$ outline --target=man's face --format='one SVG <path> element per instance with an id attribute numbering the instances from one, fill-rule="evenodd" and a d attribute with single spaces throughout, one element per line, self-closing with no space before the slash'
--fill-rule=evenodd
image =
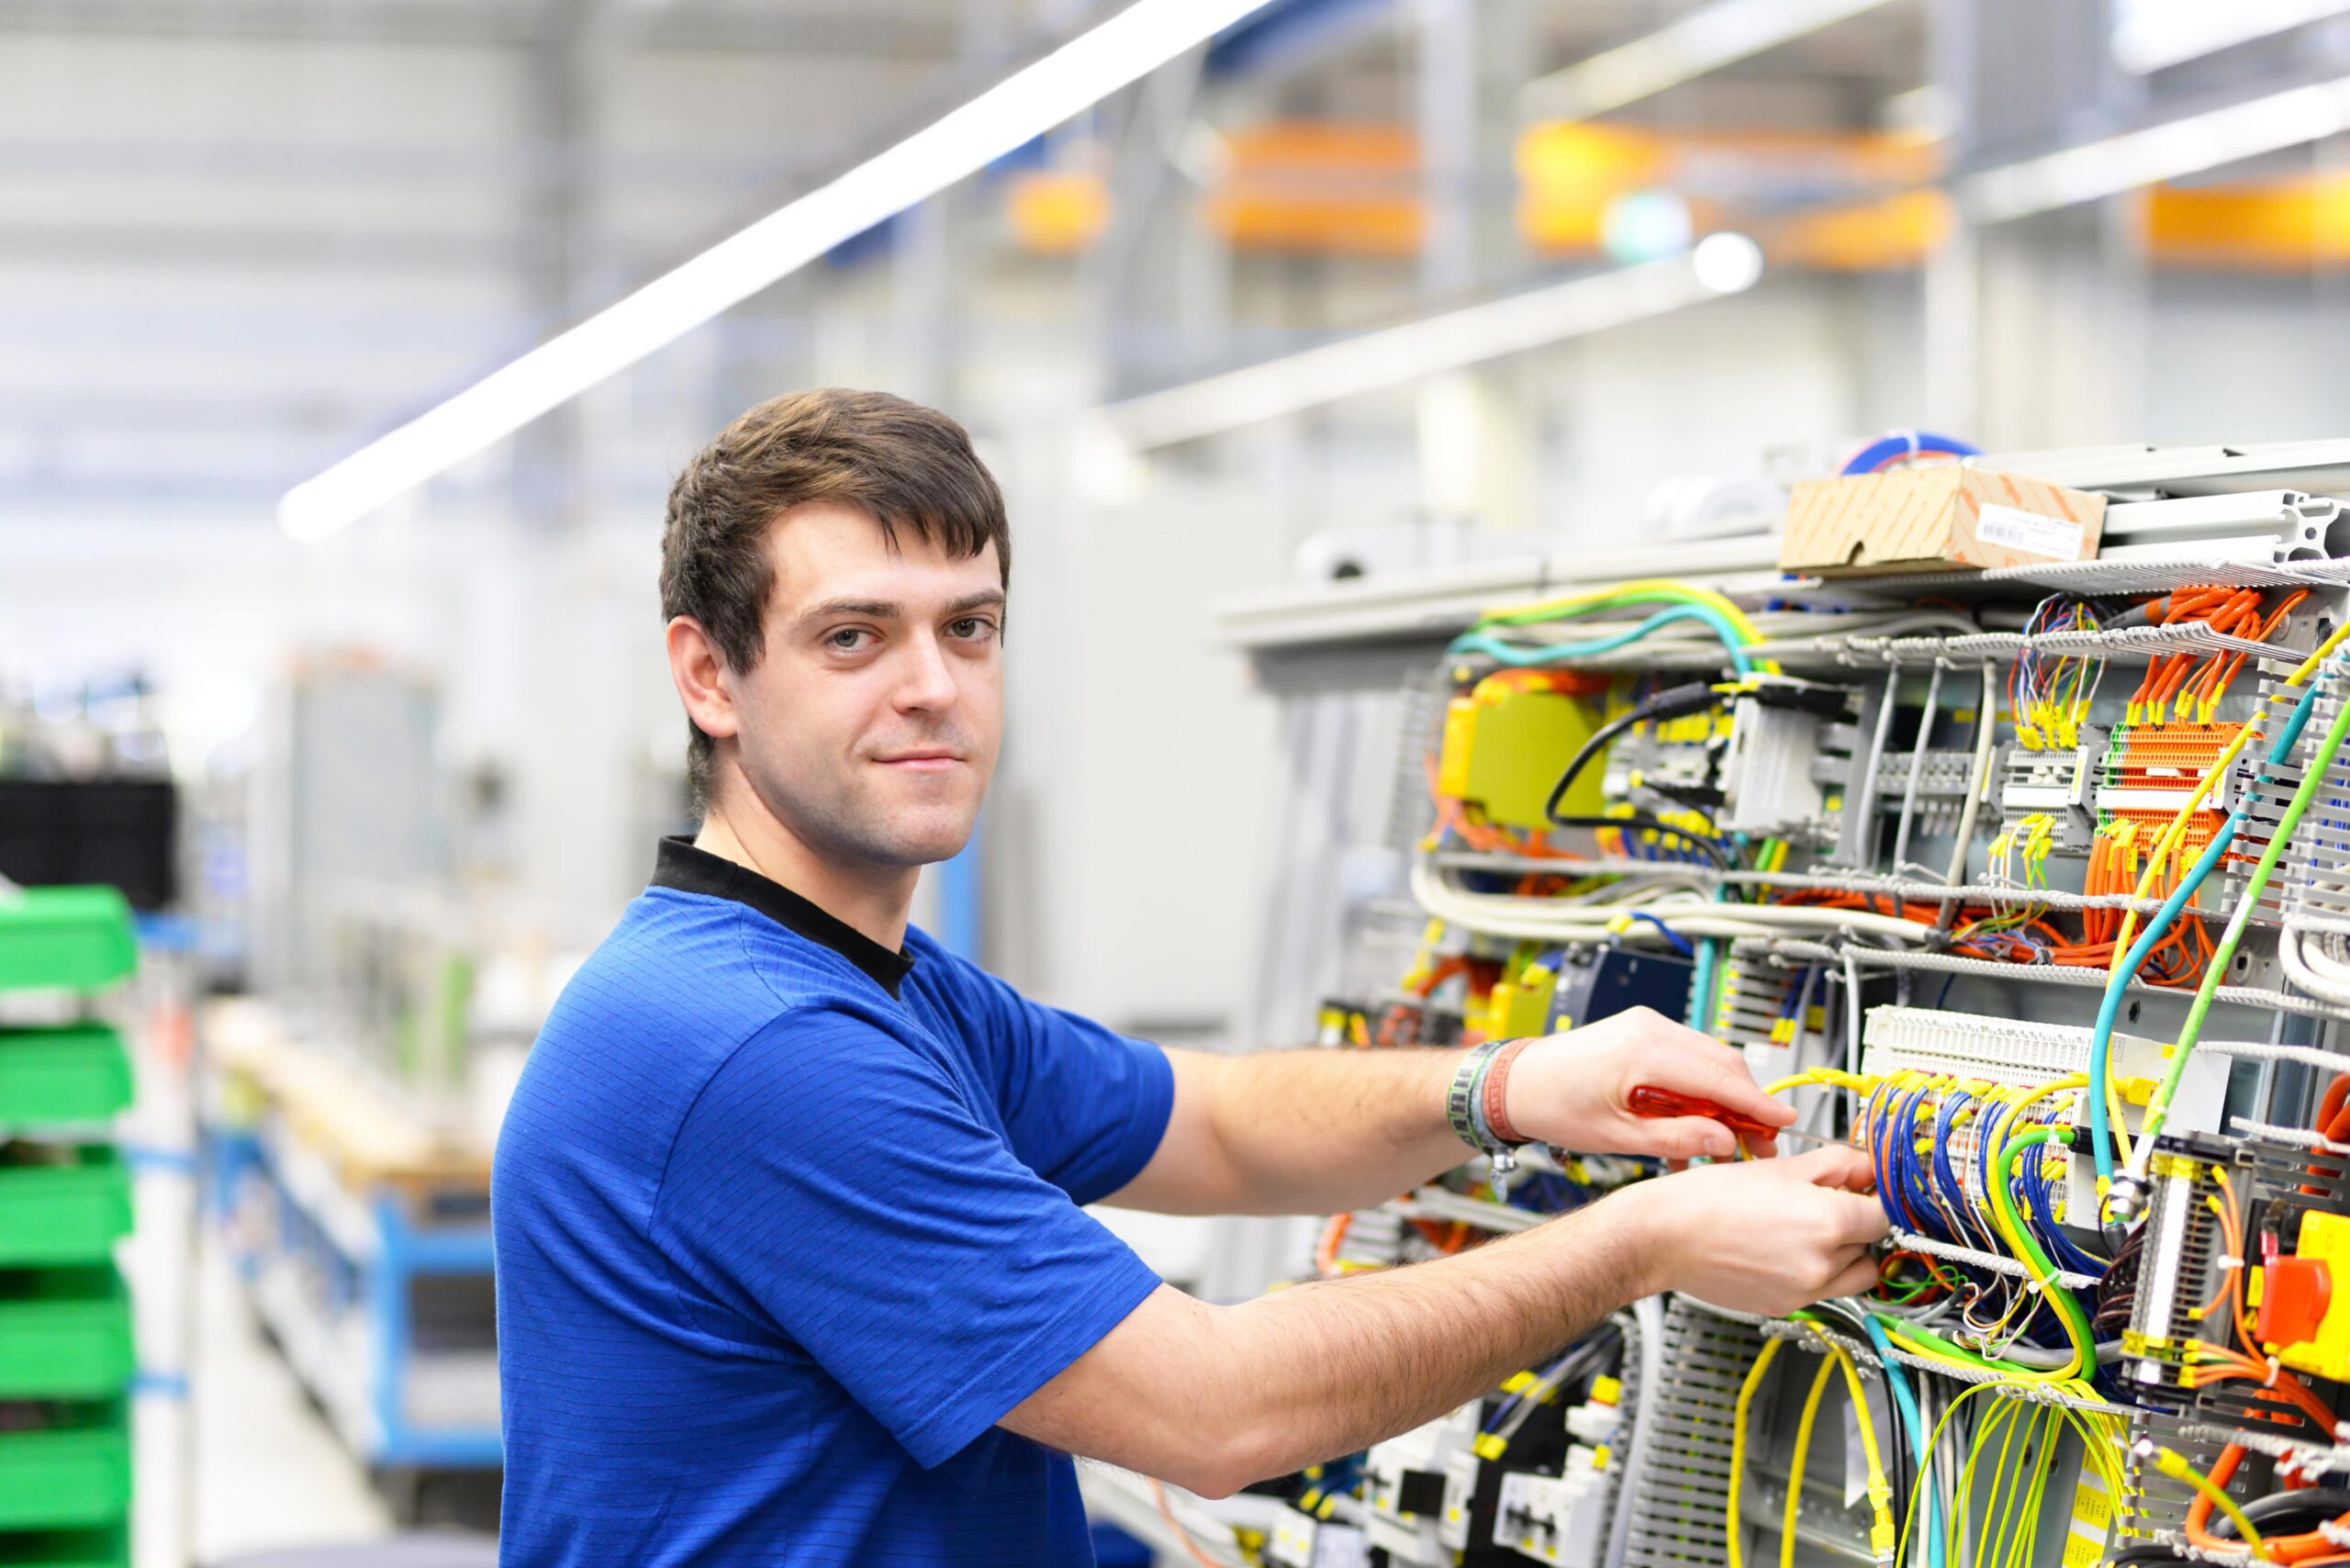
<path id="1" fill-rule="evenodd" d="M 729 676 L 739 718 L 738 754 L 744 776 L 768 811 L 810 849 L 828 859 L 912 868 L 951 857 L 968 840 L 999 752 L 1002 723 L 1001 640 L 1005 604 L 996 549 L 962 559 L 902 529 L 894 553 L 875 521 L 856 509 L 817 502 L 785 513 L 769 535 L 776 578 L 766 615 L 764 650 L 755 669 Z"/>

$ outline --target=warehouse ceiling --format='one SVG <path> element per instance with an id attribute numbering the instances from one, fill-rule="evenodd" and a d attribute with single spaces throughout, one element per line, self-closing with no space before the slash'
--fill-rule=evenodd
<path id="1" fill-rule="evenodd" d="M 645 275 L 774 205 L 1019 46 L 1082 26 L 1101 6 L 1081 0 L 0 0 L 0 516 L 221 516 L 263 522 L 284 487 Z M 1292 0 L 1269 11 L 1262 36 L 1193 107 L 1227 125 L 1269 117 L 1408 120 L 1414 112 L 1419 13 L 1412 0 Z M 1639 106 L 1625 118 L 1653 124 L 1861 124 L 1918 73 L 1920 6 L 1902 0 Z M 1509 68 L 1520 76 L 1557 68 L 1647 30 L 1685 7 L 1640 0 L 1484 0 L 1478 21 L 1526 40 Z M 802 311 L 728 320 L 720 354 L 791 347 L 819 327 Z"/>

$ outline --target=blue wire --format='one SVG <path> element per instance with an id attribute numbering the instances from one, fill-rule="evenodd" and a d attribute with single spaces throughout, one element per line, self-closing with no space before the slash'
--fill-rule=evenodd
<path id="1" fill-rule="evenodd" d="M 1630 913 L 1628 918 L 1653 925 L 1682 956 L 1695 958 L 1695 950 L 1688 940 L 1673 930 L 1662 919 L 1648 912 L 1635 911 Z"/>
<path id="2" fill-rule="evenodd" d="M 1908 431 L 1891 433 L 1864 447 L 1850 460 L 1841 471 L 1843 476 L 1874 473 L 1884 464 L 1894 457 L 1915 453 L 1926 453 L 1953 456 L 1978 455 L 1980 449 L 1965 442 L 1923 431 Z"/>

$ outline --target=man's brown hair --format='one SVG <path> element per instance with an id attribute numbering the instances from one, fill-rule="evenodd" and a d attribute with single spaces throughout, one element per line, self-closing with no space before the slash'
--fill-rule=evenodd
<path id="1" fill-rule="evenodd" d="M 772 526 L 783 512 L 800 505 L 822 500 L 856 508 L 871 517 L 894 550 L 901 528 L 958 556 L 976 557 L 992 542 L 1008 587 L 1011 541 L 1002 492 L 958 423 L 937 411 L 886 393 L 831 388 L 786 394 L 748 409 L 686 465 L 668 496 L 660 576 L 663 620 L 689 615 L 701 625 L 731 669 L 754 669 L 763 653 L 763 617 L 773 588 Z M 714 742 L 689 721 L 688 772 L 698 811 L 708 804 Z"/>

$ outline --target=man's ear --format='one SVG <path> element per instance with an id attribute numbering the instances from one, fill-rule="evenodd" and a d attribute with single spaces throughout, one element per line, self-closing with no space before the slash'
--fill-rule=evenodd
<path id="1" fill-rule="evenodd" d="M 740 728 L 724 659 L 700 623 L 693 617 L 681 615 L 672 619 L 666 627 L 665 641 L 674 684 L 691 722 L 714 740 L 735 737 Z"/>

